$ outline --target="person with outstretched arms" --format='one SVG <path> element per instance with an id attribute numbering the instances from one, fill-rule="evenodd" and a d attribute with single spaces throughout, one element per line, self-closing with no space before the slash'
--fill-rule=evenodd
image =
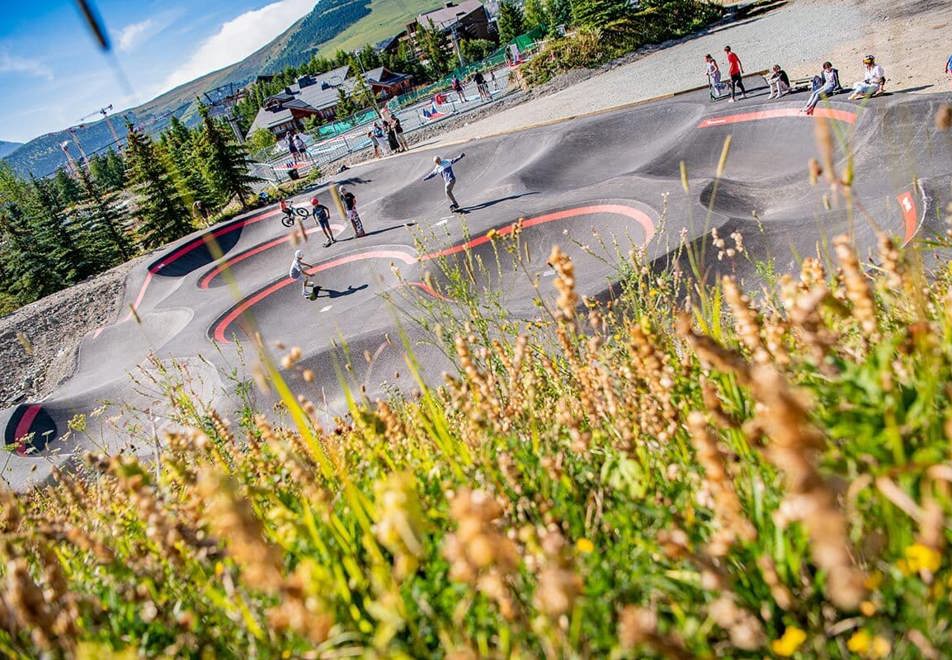
<path id="1" fill-rule="evenodd" d="M 434 156 L 434 162 L 435 166 L 433 170 L 423 177 L 424 182 L 440 174 L 444 182 L 444 189 L 446 196 L 451 204 L 449 209 L 453 212 L 461 211 L 452 189 L 455 187 L 456 179 L 452 166 L 466 155 L 460 152 L 460 155 L 451 159 L 444 159 L 439 156 Z"/>

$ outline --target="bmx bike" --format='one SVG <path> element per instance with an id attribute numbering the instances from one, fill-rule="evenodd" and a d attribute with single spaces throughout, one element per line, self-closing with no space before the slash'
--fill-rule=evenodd
<path id="1" fill-rule="evenodd" d="M 305 208 L 289 206 L 289 210 L 285 211 L 281 221 L 282 225 L 289 228 L 295 224 L 295 216 L 302 218 L 306 218 L 312 214 Z"/>

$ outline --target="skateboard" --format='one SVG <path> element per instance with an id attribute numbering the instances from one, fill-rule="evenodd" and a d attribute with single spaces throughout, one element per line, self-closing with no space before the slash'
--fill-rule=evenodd
<path id="1" fill-rule="evenodd" d="M 355 210 L 351 214 L 350 219 L 354 230 L 357 237 L 361 237 L 365 235 L 365 232 L 362 223 L 361 219 Z"/>

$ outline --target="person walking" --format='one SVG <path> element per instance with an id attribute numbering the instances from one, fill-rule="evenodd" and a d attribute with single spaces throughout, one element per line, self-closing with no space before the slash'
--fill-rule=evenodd
<path id="1" fill-rule="evenodd" d="M 374 135 L 377 139 L 379 147 L 383 147 L 386 138 L 385 131 L 383 127 L 381 127 L 379 123 L 375 121 L 373 125 L 373 131 Z M 382 154 L 382 148 L 381 151 Z"/>
<path id="2" fill-rule="evenodd" d="M 209 211 L 202 201 L 203 200 L 197 199 L 193 204 L 193 210 L 202 218 L 205 225 L 207 228 L 209 225 Z"/>
<path id="3" fill-rule="evenodd" d="M 399 119 L 396 115 L 392 115 L 392 123 L 401 151 L 407 151 L 409 147 L 405 137 L 402 125 Z"/>
<path id="4" fill-rule="evenodd" d="M 718 64 L 711 54 L 705 55 L 706 69 L 706 73 L 711 89 L 711 96 L 712 100 L 720 99 L 722 91 L 725 85 L 721 81 L 721 73 Z"/>
<path id="5" fill-rule="evenodd" d="M 440 174 L 443 180 L 445 194 L 451 204 L 449 209 L 453 212 L 457 212 L 461 210 L 453 193 L 456 181 L 455 173 L 452 166 L 464 157 L 466 153 L 461 153 L 456 158 L 448 159 L 444 159 L 439 156 L 434 156 L 434 162 L 435 166 L 433 170 L 423 177 L 424 182 Z"/>
<path id="6" fill-rule="evenodd" d="M 494 70 L 490 69 L 489 73 L 490 75 L 490 79 L 492 86 L 492 91 L 494 92 L 498 91 L 498 87 L 497 82 L 495 75 Z"/>
<path id="7" fill-rule="evenodd" d="M 365 236 L 365 231 L 362 225 L 362 221 L 356 208 L 356 197 L 350 192 L 341 187 L 339 190 L 340 196 L 346 210 L 347 216 L 353 228 L 357 238 Z"/>
<path id="8" fill-rule="evenodd" d="M 730 46 L 725 46 L 724 51 L 727 57 L 730 80 L 730 87 L 731 95 L 730 102 L 736 101 L 736 89 L 739 89 L 742 94 L 742 98 L 746 100 L 746 91 L 743 82 L 743 67 L 740 58 L 732 50 Z"/>
<path id="9" fill-rule="evenodd" d="M 289 269 L 289 278 L 294 281 L 302 280 L 302 296 L 312 300 L 316 299 L 321 287 L 315 283 L 312 283 L 307 274 L 306 269 L 315 267 L 311 264 L 303 261 L 303 252 L 300 250 L 296 250 Z"/>
<path id="10" fill-rule="evenodd" d="M 479 96 L 481 100 L 486 100 L 491 97 L 486 86 L 485 78 L 481 72 L 477 70 L 473 76 L 473 80 L 476 86 Z"/>
<path id="11" fill-rule="evenodd" d="M 330 222 L 330 212 L 328 208 L 321 204 L 316 195 L 311 198 L 312 214 L 318 226 L 328 240 L 324 244 L 325 248 L 336 242 L 331 229 Z"/>
<path id="12" fill-rule="evenodd" d="M 400 147 L 395 130 L 392 123 L 384 121 L 384 127 L 386 134 L 389 148 L 391 153 L 397 153 L 400 149 Z"/>

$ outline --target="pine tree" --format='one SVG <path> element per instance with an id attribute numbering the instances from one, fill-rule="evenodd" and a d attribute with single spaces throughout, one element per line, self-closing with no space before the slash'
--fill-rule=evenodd
<path id="1" fill-rule="evenodd" d="M 49 231 L 38 232 L 43 228 L 35 215 L 31 214 L 32 191 L 15 175 L 10 167 L 4 163 L 0 165 L 0 233 L 4 249 L 0 251 L 7 288 L 22 305 L 59 290 L 66 284 L 64 275 L 58 271 L 55 252 L 56 244 L 50 242 Z"/>
<path id="2" fill-rule="evenodd" d="M 362 110 L 373 106 L 374 102 L 372 89 L 366 81 L 363 75 L 355 66 L 351 68 L 357 72 L 355 76 L 355 84 L 351 93 L 351 97 L 357 110 Z"/>
<path id="3" fill-rule="evenodd" d="M 54 186 L 47 180 L 37 179 L 31 175 L 31 184 L 35 209 L 38 216 L 37 231 L 40 242 L 52 245 L 52 254 L 60 277 L 67 283 L 74 283 L 97 273 L 95 267 L 81 247 L 75 235 L 77 229 L 66 216 L 64 206 Z"/>
<path id="4" fill-rule="evenodd" d="M 182 198 L 190 207 L 196 201 L 201 201 L 205 208 L 212 210 L 217 207 L 215 196 L 203 174 L 196 155 L 194 135 L 177 118 L 173 116 L 167 129 L 162 137 L 167 164 Z"/>
<path id="5" fill-rule="evenodd" d="M 511 0 L 504 0 L 500 5 L 497 21 L 500 39 L 500 44 L 509 44 L 518 36 L 525 32 L 524 26 L 525 26 L 522 8 Z"/>
<path id="6" fill-rule="evenodd" d="M 82 198 L 82 191 L 76 180 L 69 175 L 64 169 L 61 168 L 56 171 L 54 178 L 54 182 L 60 198 L 66 205 L 75 204 Z"/>
<path id="7" fill-rule="evenodd" d="M 79 236 L 82 247 L 98 270 L 103 270 L 129 259 L 134 255 L 134 246 L 126 226 L 127 215 L 114 203 L 114 198 L 98 187 L 84 168 L 79 168 L 80 185 L 83 191 L 83 213 L 81 230 Z"/>
<path id="8" fill-rule="evenodd" d="M 243 147 L 234 143 L 230 130 L 223 129 L 221 125 L 215 122 L 209 114 L 207 107 L 199 102 L 199 110 L 202 122 L 198 140 L 198 149 L 197 154 L 201 159 L 206 178 L 215 194 L 223 205 L 228 203 L 236 195 L 243 210 L 247 208 L 246 197 L 253 192 L 251 184 L 259 179 L 248 172 L 248 159 Z"/>
<path id="9" fill-rule="evenodd" d="M 154 248 L 176 239 L 188 233 L 194 228 L 189 213 L 173 183 L 169 174 L 159 157 L 149 136 L 139 133 L 130 124 L 128 127 L 126 152 L 130 167 L 131 180 L 138 197 L 139 217 L 140 223 L 138 229 L 142 244 L 148 248 Z"/>
<path id="10" fill-rule="evenodd" d="M 111 148 L 107 155 L 107 161 L 109 176 L 115 190 L 120 190 L 126 185 L 126 166 L 125 162 L 120 154 Z"/>
<path id="11" fill-rule="evenodd" d="M 335 117 L 339 120 L 343 120 L 353 115 L 355 111 L 353 103 L 342 88 L 338 87 L 337 91 L 338 97 L 337 105 L 335 107 Z"/>
<path id="12" fill-rule="evenodd" d="M 548 22 L 548 17 L 544 6 L 541 0 L 525 0 L 523 8 L 524 18 L 524 27 L 529 30 L 539 27 L 545 27 Z"/>
<path id="13" fill-rule="evenodd" d="M 428 67 L 431 77 L 437 78 L 451 70 L 452 66 L 452 61 L 446 36 L 441 30 L 437 29 L 430 19 L 429 26 L 418 28 L 421 33 L 420 37 L 428 63 Z"/>

